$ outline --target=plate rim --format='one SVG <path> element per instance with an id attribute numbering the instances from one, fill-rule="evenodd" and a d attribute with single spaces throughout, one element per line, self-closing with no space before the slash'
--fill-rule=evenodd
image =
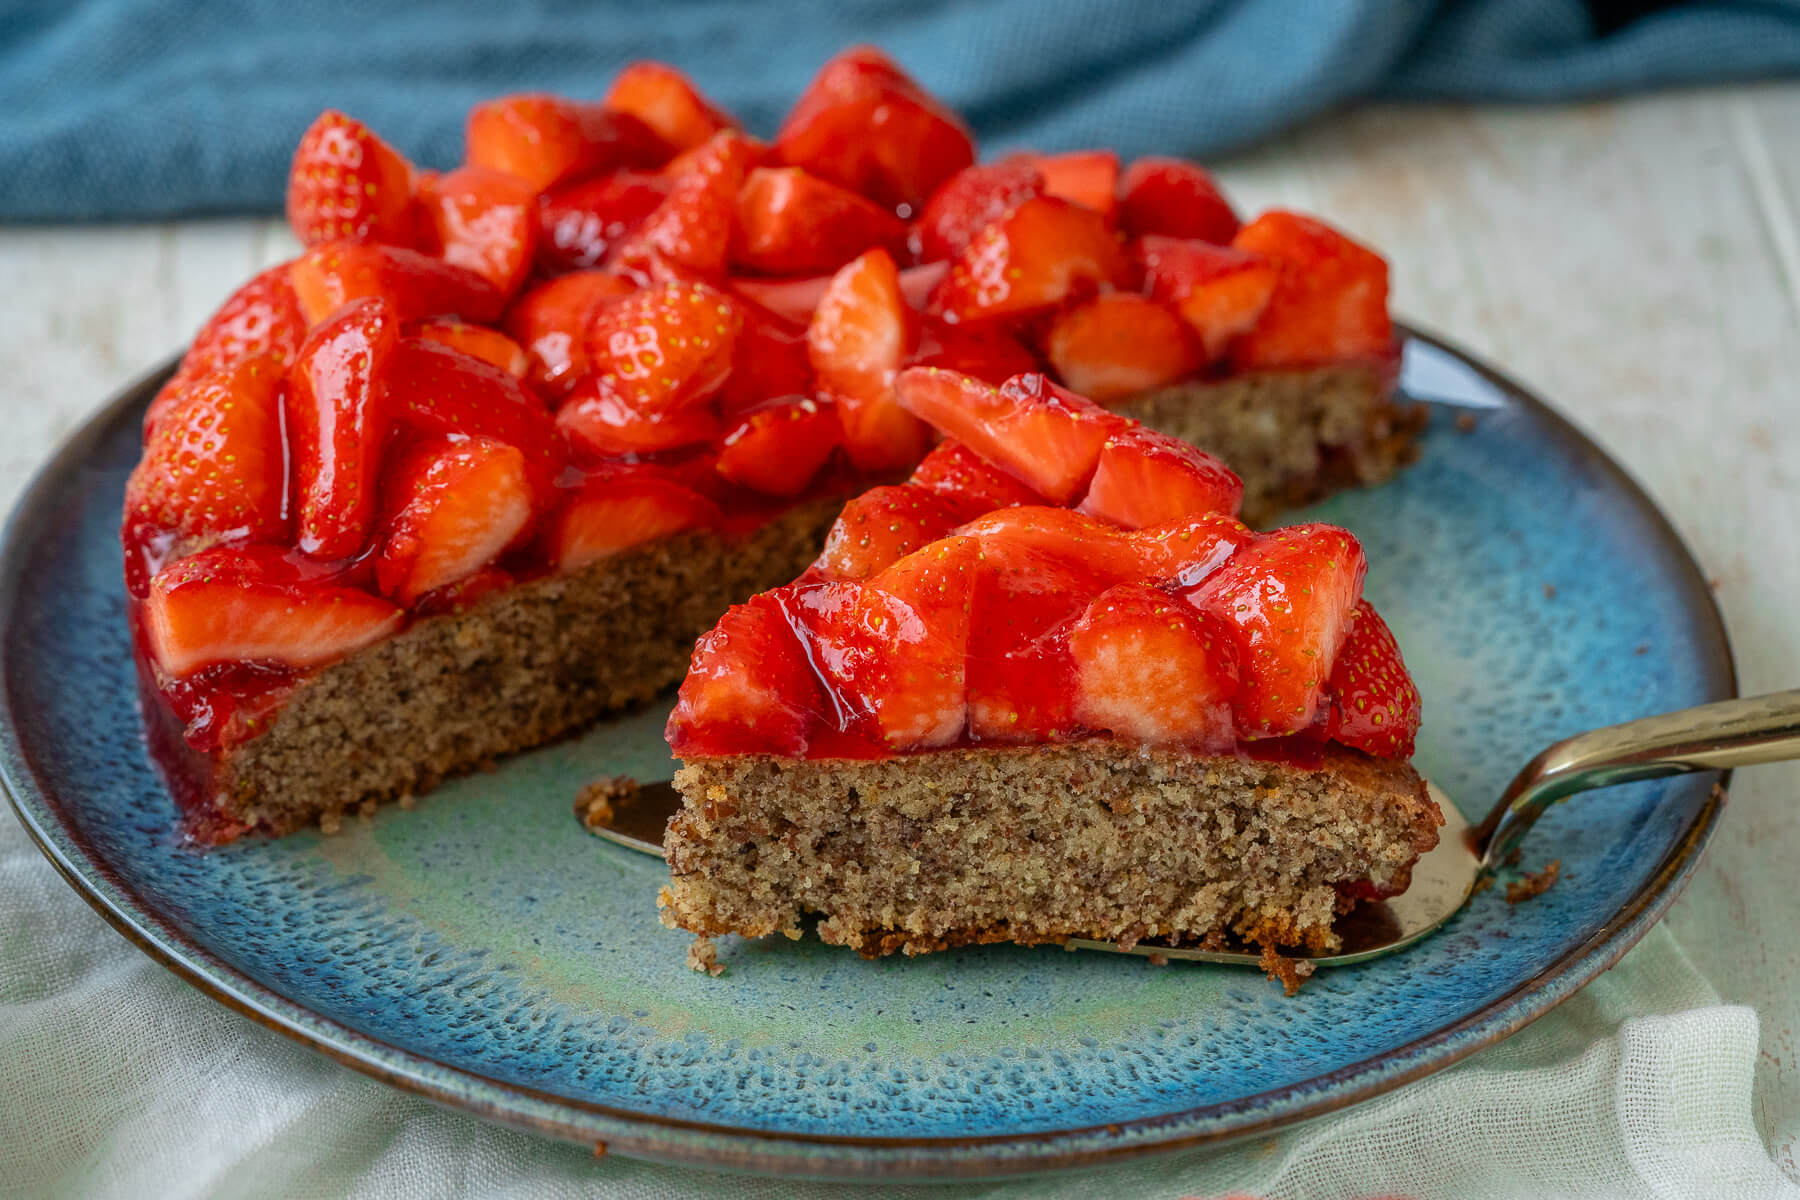
<path id="1" fill-rule="evenodd" d="M 1088 1166 L 1225 1144 L 1335 1112 L 1437 1072 L 1511 1035 L 1554 1009 L 1621 958 L 1659 920 L 1689 881 L 1722 810 L 1730 772 L 1696 774 L 1691 786 L 1711 789 L 1643 887 L 1586 938 L 1541 971 L 1473 1012 L 1377 1056 L 1237 1099 L 1116 1122 L 1044 1131 L 964 1137 L 871 1137 L 759 1129 L 627 1110 L 514 1083 L 394 1045 L 323 1015 L 262 984 L 185 938 L 123 881 L 78 828 L 56 818 L 54 802 L 37 784 L 14 716 L 4 637 L 0 639 L 0 787 L 29 837 L 73 890 L 135 946 L 211 999 L 340 1063 L 399 1089 L 502 1125 L 652 1161 L 781 1176 L 885 1181 L 995 1178 Z M 1729 631 L 1698 562 L 1667 516 L 1632 475 L 1560 411 L 1479 358 L 1411 324 L 1397 324 L 1400 335 L 1452 356 L 1555 430 L 1567 447 L 1612 479 L 1677 563 L 1677 585 L 1700 633 L 1717 643 L 1706 657 L 1720 700 L 1739 694 Z M 70 432 L 31 476 L 0 529 L 0 630 L 10 629 L 23 582 L 23 562 L 37 514 L 69 470 L 78 466 L 107 431 L 173 371 L 172 358 L 133 380 Z M 1261 1114 L 1233 1122 L 1233 1112 Z M 1212 1127 L 1176 1131 L 1200 1121 Z"/>

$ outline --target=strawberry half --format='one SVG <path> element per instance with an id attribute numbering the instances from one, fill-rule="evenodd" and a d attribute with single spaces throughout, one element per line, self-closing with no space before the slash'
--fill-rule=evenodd
<path id="1" fill-rule="evenodd" d="M 1200 241 L 1148 236 L 1139 241 L 1138 250 L 1145 270 L 1147 288 L 1155 298 L 1175 311 L 1198 336 L 1208 361 L 1219 358 L 1233 341 L 1254 328 L 1268 307 L 1277 285 L 1277 269 L 1269 260 L 1247 251 Z"/>
<path id="2" fill-rule="evenodd" d="M 425 594 L 463 580 L 495 560 L 526 531 L 533 516 L 534 498 L 520 450 L 485 437 L 436 439 L 412 446 L 391 465 L 387 482 L 386 517 L 375 569 L 380 592 L 409 608 Z"/>
<path id="3" fill-rule="evenodd" d="M 933 367 L 969 375 L 997 386 L 1016 375 L 1041 370 L 1042 365 L 1034 354 L 1007 329 L 997 323 L 972 326 L 951 325 L 927 319 L 922 322 L 916 345 L 907 366 Z M 902 272 L 903 287 L 906 273 Z"/>
<path id="4" fill-rule="evenodd" d="M 704 400 L 719 389 L 730 373 L 735 341 L 743 320 L 736 304 L 723 294 L 702 284 L 669 284 L 634 293 L 594 311 L 586 336 L 586 351 L 591 371 L 600 382 L 645 414 L 678 409 Z"/>
<path id="5" fill-rule="evenodd" d="M 830 272 L 872 247 L 895 247 L 904 242 L 906 227 L 893 213 L 842 187 L 817 178 L 798 168 L 754 168 L 737 196 L 737 234 L 731 256 L 732 264 L 754 272 L 788 276 Z"/>
<path id="6" fill-rule="evenodd" d="M 537 261 L 542 270 L 557 273 L 591 267 L 603 262 L 614 247 L 636 232 L 665 199 L 674 181 L 659 173 L 623 170 L 566 185 L 540 195 L 537 204 Z"/>
<path id="7" fill-rule="evenodd" d="M 701 404 L 669 409 L 644 410 L 623 397 L 613 385 L 592 376 L 579 383 L 556 412 L 556 425 L 576 448 L 597 459 L 626 455 L 657 453 L 714 440 L 721 432 L 721 422 L 710 405 Z"/>
<path id="8" fill-rule="evenodd" d="M 919 419 L 902 409 L 895 396 L 895 378 L 908 350 L 911 320 L 900 293 L 897 268 L 887 251 L 876 248 L 847 265 L 833 277 L 808 327 L 809 352 L 820 390 L 834 399 L 844 432 L 844 443 L 854 465 L 870 473 L 894 471 L 917 462 L 929 444 L 929 431 Z"/>
<path id="9" fill-rule="evenodd" d="M 499 319 L 506 297 L 480 274 L 409 249 L 387 245 L 334 242 L 315 246 L 290 265 L 289 274 L 298 305 L 309 325 L 315 325 L 354 299 L 379 298 L 387 302 L 397 321 L 408 322 L 436 316 L 456 315 L 473 322 L 490 325 Z"/>
<path id="10" fill-rule="evenodd" d="M 602 102 L 604 107 L 636 117 L 674 151 L 681 152 L 702 144 L 719 131 L 738 124 L 731 116 L 706 99 L 682 72 L 661 62 L 641 61 L 630 64 L 620 72 Z"/>
<path id="11" fill-rule="evenodd" d="M 498 367 L 517 378 L 523 378 L 529 369 L 530 360 L 523 348 L 506 334 L 487 326 L 475 325 L 453 319 L 436 319 L 415 323 L 404 330 L 408 335 L 428 339 Z"/>
<path id="12" fill-rule="evenodd" d="M 1045 335 L 1043 350 L 1059 378 L 1073 390 L 1102 404 L 1166 386 L 1195 373 L 1203 363 L 1199 345 L 1182 320 L 1161 304 L 1130 293 L 1103 293 L 1058 314 Z"/>
<path id="13" fill-rule="evenodd" d="M 1078 292 L 1123 283 L 1129 265 L 1117 238 L 1100 214 L 1072 202 L 1040 195 L 1024 201 L 1003 218 L 986 227 L 953 263 L 946 277 L 931 295 L 927 312 L 952 323 L 1028 314 L 1051 308 Z"/>
<path id="14" fill-rule="evenodd" d="M 1188 603 L 1145 583 L 1125 583 L 1097 595 L 1067 633 L 1074 666 L 1073 717 L 1084 725 L 1132 741 L 1153 745 L 1183 745 L 1204 753 L 1230 753 L 1236 744 L 1232 704 L 1239 685 L 1234 634 L 1218 617 L 1195 610 Z"/>
<path id="15" fill-rule="evenodd" d="M 732 242 L 738 194 L 760 155 L 758 147 L 742 134 L 727 129 L 671 165 L 672 182 L 668 194 L 634 234 L 614 248 L 613 261 L 632 266 L 641 273 L 654 274 L 657 261 L 672 264 L 677 268 L 711 277 L 723 276 Z"/>
<path id="16" fill-rule="evenodd" d="M 1097 466 L 1078 510 L 1128 529 L 1158 525 L 1188 516 L 1214 512 L 1235 516 L 1241 504 L 1243 481 L 1219 459 L 1179 439 L 1135 424 L 1111 434 L 1100 452 Z"/>
<path id="17" fill-rule="evenodd" d="M 286 453 L 281 414 L 285 372 L 269 358 L 249 360 L 196 378 L 168 398 L 126 486 L 124 515 L 128 584 L 141 595 L 149 566 L 139 554 L 155 538 L 173 536 L 175 553 L 225 538 L 270 541 L 284 540 L 287 532 Z"/>
<path id="18" fill-rule="evenodd" d="M 971 626 L 966 671 L 970 734 L 975 740 L 1008 743 L 1046 741 L 1068 736 L 1078 729 L 1071 708 L 1074 692 L 1073 664 L 1067 649 L 1066 627 L 1109 581 L 1082 563 L 1078 546 L 1053 547 L 1012 541 L 985 529 L 981 536 L 982 564 L 971 605 Z"/>
<path id="19" fill-rule="evenodd" d="M 263 271 L 233 293 L 196 333 L 177 371 L 153 401 L 144 418 L 146 436 L 183 387 L 199 377 L 254 359 L 265 359 L 278 370 L 290 364 L 306 336 L 307 326 L 289 280 L 289 264 L 284 263 Z"/>
<path id="20" fill-rule="evenodd" d="M 945 535 L 963 520 L 960 511 L 931 491 L 909 485 L 875 487 L 848 501 L 828 534 L 825 545 L 812 570 L 819 578 L 835 580 L 855 580 L 869 578 L 906 556 Z"/>
<path id="21" fill-rule="evenodd" d="M 933 449 L 918 465 L 907 482 L 911 486 L 929 491 L 949 503 L 964 520 L 995 510 L 1022 505 L 1043 505 L 1043 498 L 1016 479 L 992 466 L 959 442 L 945 441 Z"/>
<path id="22" fill-rule="evenodd" d="M 1186 593 L 1192 593 L 1199 583 L 1223 566 L 1237 551 L 1260 537 L 1236 518 L 1224 512 L 1202 512 L 1136 530 L 1131 536 L 1133 546 L 1144 564 L 1141 578 Z"/>
<path id="23" fill-rule="evenodd" d="M 1043 177 L 1045 194 L 1072 202 L 1101 214 L 1109 223 L 1115 221 L 1118 206 L 1117 191 L 1120 173 L 1120 162 L 1116 153 L 1109 150 L 1085 150 L 1053 155 L 1024 155 L 1018 156 L 1036 168 Z"/>
<path id="24" fill-rule="evenodd" d="M 554 396 L 566 392 L 588 371 L 587 335 L 595 313 L 604 305 L 638 290 L 633 283 L 613 273 L 598 270 L 576 272 L 544 282 L 524 293 L 506 313 L 505 328 L 527 352 L 529 365 L 525 377 L 544 394 Z"/>
<path id="25" fill-rule="evenodd" d="M 726 479 L 767 495 L 791 498 L 803 492 L 842 440 L 842 429 L 832 408 L 808 397 L 797 400 L 776 400 L 743 412 L 739 424 L 724 437 L 715 469 Z"/>
<path id="26" fill-rule="evenodd" d="M 949 260 L 959 256 L 981 232 L 1026 200 L 1045 193 L 1045 178 L 1037 166 L 1027 160 L 1016 158 L 993 164 L 971 166 L 953 175 L 936 191 L 925 206 L 915 227 L 921 261 Z"/>
<path id="27" fill-rule="evenodd" d="M 794 106 L 777 135 L 773 148 L 775 158 L 859 193 L 886 207 L 916 210 L 947 178 L 975 162 L 974 140 L 956 115 L 921 89 L 888 58 L 870 46 L 847 49 L 824 65 Z"/>
<path id="28" fill-rule="evenodd" d="M 672 151 L 643 121 L 627 113 L 609 110 L 600 104 L 575 101 L 547 94 L 515 94 L 475 105 L 468 114 L 465 134 L 467 163 L 515 175 L 536 191 L 546 190 L 560 183 L 624 167 L 659 166 Z"/>
<path id="29" fill-rule="evenodd" d="M 798 757 L 807 750 L 809 729 L 827 705 L 795 634 L 776 599 L 765 593 L 727 610 L 715 627 L 699 639 L 665 732 L 673 754 L 683 760 L 748 753 L 775 753 Z"/>
<path id="30" fill-rule="evenodd" d="M 1120 182 L 1122 224 L 1128 233 L 1138 236 L 1156 235 L 1228 245 L 1240 227 L 1239 217 L 1207 171 L 1195 164 L 1174 158 L 1147 157 L 1136 160 L 1126 169 Z"/>
<path id="31" fill-rule="evenodd" d="M 1068 503 L 1087 486 L 1107 437 L 1125 422 L 1034 372 L 1018 376 L 998 388 L 968 376 L 931 368 L 914 368 L 901 372 L 896 383 L 900 405 L 1055 503 Z"/>
<path id="32" fill-rule="evenodd" d="M 381 458 L 393 417 L 385 380 L 401 333 L 390 309 L 381 299 L 366 299 L 347 305 L 311 332 L 290 372 L 286 412 L 295 499 L 298 549 L 323 560 L 348 558 L 361 550 L 375 519 L 379 498 Z"/>
<path id="33" fill-rule="evenodd" d="M 1330 525 L 1289 526 L 1262 536 L 1240 550 L 1188 594 L 1192 603 L 1226 621 L 1235 631 L 1241 683 L 1233 706 L 1238 732 L 1244 739 L 1277 736 L 1305 729 L 1318 717 L 1326 683 L 1360 597 L 1366 562 L 1360 543 L 1348 531 Z"/>
<path id="34" fill-rule="evenodd" d="M 574 571 L 637 546 L 682 532 L 715 524 L 721 515 L 715 503 L 653 470 L 624 467 L 593 474 L 567 501 L 546 525 L 545 540 L 548 560 L 562 571 Z"/>
<path id="35" fill-rule="evenodd" d="M 744 319 L 734 346 L 732 367 L 719 399 L 728 416 L 759 407 L 774 400 L 811 398 L 816 390 L 805 326 L 788 320 L 754 302 L 740 297 L 736 303 Z"/>
<path id="36" fill-rule="evenodd" d="M 296 564 L 275 546 L 217 547 L 189 556 L 161 571 L 150 583 L 142 614 L 151 653 L 164 673 L 180 678 L 215 663 L 262 662 L 303 669 L 321 666 L 344 657 L 396 631 L 404 616 L 390 603 L 358 589 L 337 584 L 331 575 Z"/>
<path id="37" fill-rule="evenodd" d="M 425 247 L 453 265 L 475 272 L 494 286 L 503 297 L 510 297 L 517 291 L 532 267 L 537 231 L 537 191 L 511 174 L 476 166 L 464 166 L 421 184 L 419 199 L 425 222 Z"/>
<path id="38" fill-rule="evenodd" d="M 1313 218 L 1277 210 L 1263 214 L 1239 231 L 1232 244 L 1238 249 L 1262 256 L 1278 269 L 1278 281 L 1264 313 L 1233 349 L 1233 363 L 1241 368 L 1280 367 L 1385 357 L 1392 352 L 1393 328 L 1387 308 L 1388 270 L 1385 259 Z"/>
<path id="39" fill-rule="evenodd" d="M 1361 600 L 1353 611 L 1353 622 L 1328 677 L 1333 706 L 1331 732 L 1332 739 L 1379 757 L 1410 759 L 1421 720 L 1421 698 L 1391 631 L 1367 600 Z"/>
<path id="40" fill-rule="evenodd" d="M 957 533 L 977 540 L 992 559 L 1007 560 L 1022 555 L 1036 561 L 1052 561 L 1088 577 L 1094 584 L 1085 595 L 1090 597 L 1109 585 L 1148 578 L 1168 559 L 1166 550 L 1146 543 L 1144 535 L 1120 529 L 1089 516 L 1061 507 L 1018 506 L 989 512 L 959 525 Z"/>
<path id="41" fill-rule="evenodd" d="M 428 339 L 402 336 L 394 352 L 386 381 L 396 420 L 415 437 L 454 435 L 490 438 L 518 448 L 524 454 L 525 468 L 540 502 L 549 501 L 567 458 L 551 416 L 515 377 L 489 363 Z"/>
<path id="42" fill-rule="evenodd" d="M 308 246 L 333 241 L 375 241 L 410 246 L 415 238 L 411 210 L 413 168 L 406 160 L 362 124 L 335 110 L 326 110 L 303 133 L 290 166 L 285 206 L 290 227 L 302 244 Z"/>

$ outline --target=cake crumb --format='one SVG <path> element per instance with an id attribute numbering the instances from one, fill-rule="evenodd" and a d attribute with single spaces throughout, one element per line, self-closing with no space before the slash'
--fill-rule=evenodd
<path id="1" fill-rule="evenodd" d="M 365 820 L 373 818 L 378 810 L 378 802 L 376 798 L 371 796 L 362 800 L 358 807 L 358 816 Z"/>
<path id="2" fill-rule="evenodd" d="M 590 831 L 611 826 L 617 815 L 617 810 L 630 804 L 640 792 L 641 786 L 636 779 L 628 776 L 604 776 L 582 787 L 577 794 L 574 804 L 574 812 L 585 828 Z"/>
<path id="3" fill-rule="evenodd" d="M 1473 413 L 1467 411 L 1458 414 L 1455 420 L 1455 428 L 1460 433 L 1471 433 L 1477 428 L 1477 420 Z"/>
<path id="4" fill-rule="evenodd" d="M 1167 966 L 1170 960 L 1166 954 L 1158 952 L 1154 952 L 1146 956 L 1149 965 L 1156 967 L 1162 967 Z"/>
<path id="5" fill-rule="evenodd" d="M 1549 862 L 1540 872 L 1527 872 L 1521 880 L 1507 882 L 1506 897 L 1509 904 L 1517 904 L 1536 897 L 1549 890 L 1558 881 L 1560 868 L 1560 859 Z"/>
<path id="6" fill-rule="evenodd" d="M 1541 586 L 1545 599 L 1554 599 L 1557 594 L 1557 590 L 1554 584 L 1546 583 Z"/>
<path id="7" fill-rule="evenodd" d="M 1636 656 L 1643 656 L 1649 652 L 1649 643 L 1640 643 L 1634 648 L 1633 653 Z"/>
<path id="8" fill-rule="evenodd" d="M 716 946 L 707 935 L 698 935 L 687 951 L 686 962 L 690 969 L 705 972 L 714 978 L 724 974 L 725 966 L 718 961 Z"/>
<path id="9" fill-rule="evenodd" d="M 1480 894 L 1492 888 L 1495 879 L 1491 873 L 1483 872 L 1476 880 L 1471 889 L 1471 896 Z"/>
<path id="10" fill-rule="evenodd" d="M 1279 953 L 1273 944 L 1263 943 L 1259 965 L 1271 980 L 1283 984 L 1285 995 L 1291 997 L 1297 993 L 1301 985 L 1314 971 L 1314 965 L 1310 960 L 1289 958 Z"/>
<path id="11" fill-rule="evenodd" d="M 329 836 L 339 833 L 342 826 L 342 809 L 331 809 L 321 813 L 319 820 L 319 827 L 322 834 Z"/>
<path id="12" fill-rule="evenodd" d="M 403 810 L 413 810 L 417 804 L 417 797 L 411 792 L 404 792 L 397 799 L 398 806 Z"/>

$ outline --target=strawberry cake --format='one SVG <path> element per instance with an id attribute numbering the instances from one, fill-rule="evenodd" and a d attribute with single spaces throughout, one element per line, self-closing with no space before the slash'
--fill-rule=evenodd
<path id="1" fill-rule="evenodd" d="M 1394 354 L 1383 261 L 1319 221 L 1278 211 L 1242 223 L 1202 168 L 1170 159 L 1120 165 L 1110 153 L 1012 157 L 980 166 L 965 126 L 878 52 L 862 47 L 827 63 L 769 144 L 753 139 L 671 67 L 634 64 L 597 103 L 524 93 L 479 104 L 468 114 L 465 163 L 444 172 L 419 169 L 355 119 L 327 111 L 300 138 L 286 208 L 302 252 L 246 282 L 204 326 L 145 416 L 143 455 L 128 484 L 121 538 L 149 733 L 202 840 L 288 830 L 384 799 L 410 797 L 445 777 L 572 731 L 679 681 L 694 642 L 731 603 L 791 578 L 815 557 L 846 496 L 906 477 L 939 436 L 896 392 L 902 370 L 933 367 L 996 383 L 1033 370 L 1226 456 L 1244 477 L 1247 518 L 1391 471 L 1408 454 L 1415 422 L 1388 397 Z"/>
<path id="2" fill-rule="evenodd" d="M 955 372 L 912 367 L 896 383 L 901 406 L 946 436 L 903 485 L 880 487 L 848 502 L 817 561 L 797 581 L 735 605 L 699 643 L 667 730 L 684 803 L 664 837 L 672 878 L 661 898 L 666 923 L 700 935 L 799 936 L 803 915 L 817 914 L 820 937 L 871 956 L 985 942 L 1053 943 L 1073 937 L 1213 946 L 1234 935 L 1265 949 L 1326 953 L 1338 945 L 1333 921 L 1360 900 L 1403 892 L 1418 856 L 1436 844 L 1442 816 L 1410 762 L 1421 702 L 1391 632 L 1361 594 L 1366 561 L 1355 536 L 1317 523 L 1257 533 L 1236 519 L 1243 484 L 1216 458 L 1104 409 L 1034 373 L 995 386 Z"/>

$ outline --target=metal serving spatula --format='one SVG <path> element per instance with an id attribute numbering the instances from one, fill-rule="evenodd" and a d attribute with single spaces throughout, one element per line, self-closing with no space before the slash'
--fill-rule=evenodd
<path id="1" fill-rule="evenodd" d="M 1428 784 L 1446 819 L 1438 846 L 1418 860 L 1407 892 L 1379 904 L 1363 904 L 1336 924 L 1343 944 L 1338 953 L 1309 960 L 1324 967 L 1360 962 L 1405 948 L 1436 930 L 1463 906 L 1482 877 L 1510 857 L 1540 815 L 1551 805 L 1585 790 L 1689 772 L 1723 769 L 1800 758 L 1800 688 L 1763 696 L 1718 702 L 1581 733 L 1548 746 L 1521 770 L 1480 824 L 1471 827 L 1445 794 Z M 645 784 L 631 802 L 617 807 L 611 824 L 586 826 L 595 834 L 633 850 L 661 858 L 663 831 L 683 800 L 667 781 Z M 1140 942 L 1128 951 L 1113 942 L 1070 938 L 1067 947 L 1209 962 L 1259 965 L 1257 949 L 1195 949 Z"/>

